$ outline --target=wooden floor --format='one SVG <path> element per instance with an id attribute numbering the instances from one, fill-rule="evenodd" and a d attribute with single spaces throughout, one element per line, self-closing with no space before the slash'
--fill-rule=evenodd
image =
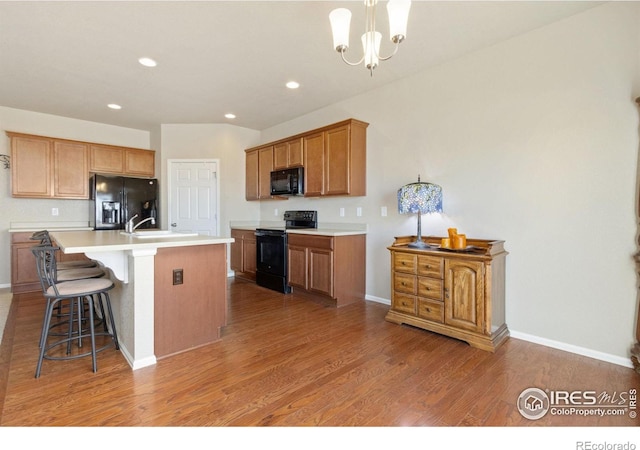
<path id="1" fill-rule="evenodd" d="M 227 325 L 219 342 L 160 360 L 155 366 L 132 371 L 118 351 L 110 349 L 99 354 L 97 374 L 90 371 L 90 357 L 72 361 L 45 361 L 40 379 L 34 378 L 43 303 L 39 295 L 27 294 L 15 296 L 0 354 L 0 425 L 7 427 L 76 425 L 81 426 L 517 426 L 639 426 L 639 419 L 628 416 L 546 416 L 538 420 L 527 420 L 517 410 L 517 398 L 523 390 L 532 387 L 551 390 L 588 390 L 613 394 L 640 388 L 640 376 L 631 369 L 510 338 L 495 354 L 469 347 L 463 342 L 411 327 L 395 325 L 384 320 L 388 306 L 367 302 L 335 309 L 293 294 L 285 295 L 244 282 L 229 280 L 230 308 Z"/>

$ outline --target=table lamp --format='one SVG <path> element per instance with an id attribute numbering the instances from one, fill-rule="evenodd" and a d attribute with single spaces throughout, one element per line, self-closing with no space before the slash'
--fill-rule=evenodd
<path id="1" fill-rule="evenodd" d="M 422 241 L 421 230 L 421 215 L 429 213 L 442 212 L 442 188 L 435 184 L 423 182 L 420 181 L 420 176 L 418 176 L 418 182 L 408 184 L 399 189 L 397 194 L 398 200 L 398 210 L 400 214 L 413 213 L 418 214 L 417 234 L 416 241 L 408 244 L 409 248 L 431 248 L 428 244 Z"/>

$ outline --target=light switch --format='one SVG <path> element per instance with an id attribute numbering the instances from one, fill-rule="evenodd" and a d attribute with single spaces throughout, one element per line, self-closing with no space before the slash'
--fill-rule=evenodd
<path id="1" fill-rule="evenodd" d="M 387 215 L 387 208 L 386 206 L 382 206 L 381 209 L 381 216 L 386 217 Z"/>

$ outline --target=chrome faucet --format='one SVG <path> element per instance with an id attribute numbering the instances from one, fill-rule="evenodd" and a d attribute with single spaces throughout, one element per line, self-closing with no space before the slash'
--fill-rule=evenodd
<path id="1" fill-rule="evenodd" d="M 155 219 L 154 217 L 150 217 L 143 220 L 134 226 L 133 221 L 137 216 L 138 218 L 138 214 L 136 214 L 128 220 L 125 226 L 125 232 L 128 233 L 132 233 L 141 225 L 148 221 L 151 221 L 151 224 L 155 225 Z"/>

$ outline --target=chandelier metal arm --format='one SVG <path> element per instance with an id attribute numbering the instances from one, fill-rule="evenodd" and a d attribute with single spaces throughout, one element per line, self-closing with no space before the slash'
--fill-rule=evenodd
<path id="1" fill-rule="evenodd" d="M 358 62 L 351 62 L 346 59 L 345 55 L 345 51 L 349 48 L 345 46 L 342 46 L 339 50 L 340 53 L 343 61 L 347 64 L 351 66 L 356 66 L 361 64 L 364 60 L 365 56 L 363 55 Z"/>

